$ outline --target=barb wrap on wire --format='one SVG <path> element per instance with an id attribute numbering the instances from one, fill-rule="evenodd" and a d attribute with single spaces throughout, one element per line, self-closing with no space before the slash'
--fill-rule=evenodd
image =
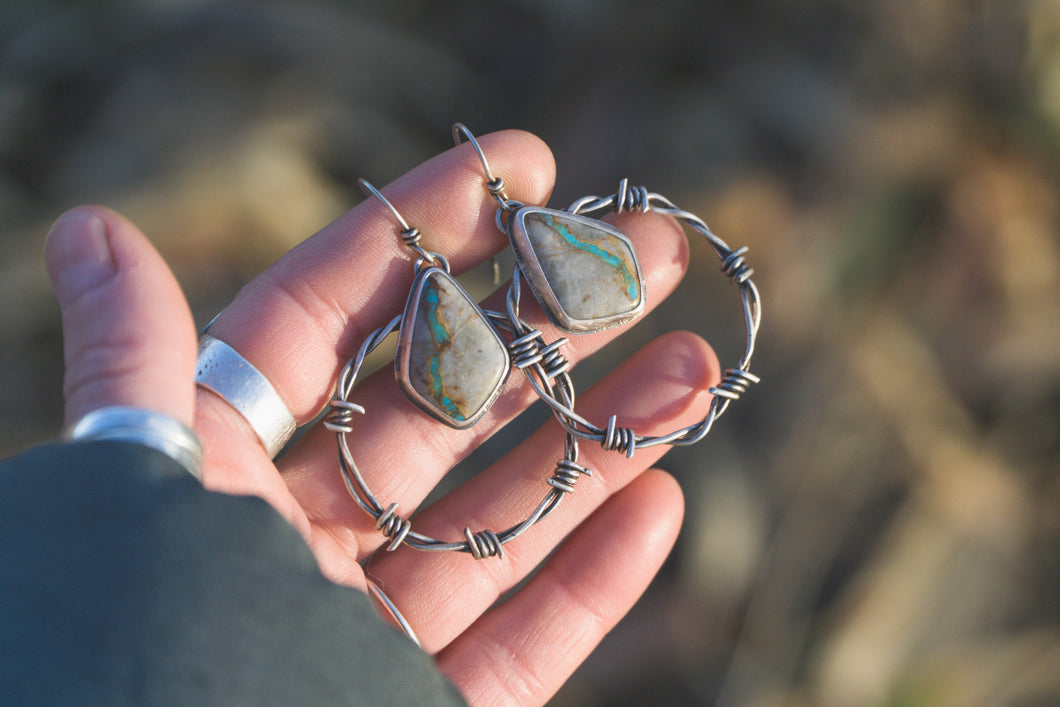
<path id="1" fill-rule="evenodd" d="M 643 187 L 632 186 L 624 178 L 615 193 L 606 197 L 588 196 L 574 202 L 566 211 L 576 215 L 589 215 L 608 210 L 618 213 L 653 212 L 671 216 L 707 240 L 719 258 L 721 272 L 739 289 L 746 330 L 746 342 L 743 355 L 735 367 L 727 369 L 718 384 L 708 389 L 714 396 L 706 417 L 698 423 L 660 435 L 639 435 L 632 429 L 619 426 L 615 415 L 602 428 L 581 417 L 571 404 L 564 403 L 565 396 L 552 394 L 552 377 L 544 377 L 535 388 L 570 435 L 600 444 L 603 449 L 617 451 L 631 458 L 637 449 L 663 444 L 679 446 L 691 445 L 703 439 L 728 406 L 761 379 L 749 371 L 761 318 L 760 297 L 752 278 L 754 271 L 746 259 L 747 247 L 732 249 L 697 216 L 676 206 L 668 199 Z M 566 360 L 558 358 L 558 349 L 565 340 L 559 340 L 546 348 L 539 331 L 526 330 L 518 340 L 518 351 L 513 350 L 513 360 L 522 363 L 540 365 L 547 372 L 562 374 L 564 385 L 569 385 Z M 519 277 L 517 271 L 508 293 L 508 314 L 517 318 L 520 298 Z M 505 206 L 503 202 L 496 218 L 499 224 Z"/>

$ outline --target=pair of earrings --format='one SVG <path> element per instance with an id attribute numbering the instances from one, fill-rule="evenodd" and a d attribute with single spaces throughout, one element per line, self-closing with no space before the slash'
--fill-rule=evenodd
<path id="1" fill-rule="evenodd" d="M 401 226 L 402 241 L 418 255 L 416 274 L 405 308 L 399 334 L 396 362 L 397 381 L 407 397 L 432 417 L 460 430 L 475 424 L 495 400 L 507 376 L 511 361 L 503 342 L 490 325 L 487 318 L 451 275 L 446 261 L 438 253 L 428 253 L 419 245 L 420 235 L 382 195 L 366 181 L 360 180 L 361 187 L 384 203 Z M 503 180 L 494 177 L 479 143 L 465 125 L 454 125 L 454 141 L 466 136 L 480 157 L 487 179 L 487 190 L 499 201 L 498 224 L 505 214 L 506 228 L 519 268 L 550 320 L 561 329 L 572 333 L 598 331 L 627 323 L 643 311 L 645 304 L 644 281 L 631 243 L 620 231 L 598 220 L 537 206 L 527 206 L 506 198 Z"/>
<path id="2" fill-rule="evenodd" d="M 470 141 L 483 167 L 487 192 L 498 202 L 495 223 L 508 237 L 517 262 L 506 300 L 506 313 L 481 310 L 450 273 L 447 259 L 420 246 L 420 235 L 379 191 L 361 179 L 361 187 L 384 203 L 399 224 L 401 241 L 417 255 L 414 279 L 403 313 L 370 335 L 341 373 L 324 425 L 337 434 L 340 469 L 350 494 L 389 539 L 389 551 L 404 543 L 421 550 L 452 550 L 469 553 L 476 558 L 503 556 L 502 546 L 548 515 L 589 469 L 578 463 L 578 440 L 589 440 L 632 457 L 636 449 L 662 444 L 689 445 L 703 439 L 729 404 L 760 379 L 748 371 L 760 322 L 760 300 L 744 256 L 746 248 L 732 250 L 695 215 L 680 209 L 664 197 L 622 180 L 616 193 L 606 197 L 586 196 L 562 211 L 509 200 L 503 180 L 493 174 L 480 144 L 466 127 L 458 123 L 453 128 L 454 142 Z M 737 366 L 726 370 L 704 419 L 696 424 L 658 436 L 642 436 L 618 425 L 614 414 L 602 429 L 574 411 L 574 388 L 567 371 L 570 366 L 560 351 L 566 338 L 546 344 L 542 334 L 520 318 L 521 278 L 525 280 L 551 323 L 572 334 L 599 331 L 630 322 L 645 309 L 645 286 L 631 241 L 622 232 L 590 215 L 607 209 L 617 213 L 653 211 L 670 215 L 708 239 L 720 259 L 722 272 L 739 288 L 747 333 L 745 352 Z M 365 358 L 395 331 L 399 331 L 394 373 L 405 396 L 431 417 L 459 430 L 477 423 L 495 401 L 512 367 L 523 370 L 538 396 L 548 404 L 565 431 L 565 452 L 548 481 L 549 491 L 527 519 L 501 532 L 465 528 L 464 541 L 444 542 L 411 531 L 411 523 L 397 513 L 397 504 L 381 505 L 368 488 L 354 462 L 346 440 L 354 417 L 365 409 L 349 400 Z M 511 339 L 506 346 L 499 330 Z"/>

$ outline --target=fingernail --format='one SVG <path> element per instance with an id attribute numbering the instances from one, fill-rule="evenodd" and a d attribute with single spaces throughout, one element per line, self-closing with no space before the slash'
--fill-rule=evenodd
<path id="1" fill-rule="evenodd" d="M 80 211 L 72 211 L 62 216 L 54 223 L 47 237 L 45 251 L 48 268 L 57 289 L 71 287 L 80 289 L 96 283 L 110 276 L 117 270 L 110 247 L 105 223 L 94 214 Z"/>

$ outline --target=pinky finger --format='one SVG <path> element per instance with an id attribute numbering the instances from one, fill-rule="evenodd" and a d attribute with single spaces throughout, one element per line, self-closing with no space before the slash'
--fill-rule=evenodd
<path id="1" fill-rule="evenodd" d="M 663 471 L 651 470 L 638 477 L 585 521 L 516 595 L 483 615 L 478 621 L 437 655 L 438 665 L 471 704 L 507 704 L 530 705 L 546 703 L 646 590 L 675 542 L 683 514 L 683 499 L 676 481 Z"/>

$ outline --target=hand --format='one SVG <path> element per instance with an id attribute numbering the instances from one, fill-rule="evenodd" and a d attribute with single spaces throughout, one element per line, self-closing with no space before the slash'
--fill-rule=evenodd
<path id="1" fill-rule="evenodd" d="M 593 470 L 548 518 L 505 547 L 504 559 L 475 560 L 465 553 L 424 553 L 407 548 L 374 556 L 368 573 L 403 613 L 439 666 L 471 703 L 544 703 L 641 595 L 672 546 L 681 523 L 682 496 L 673 478 L 649 467 L 666 448 L 639 448 L 633 459 L 583 442 L 581 462 Z M 335 582 L 365 589 L 365 562 L 385 539 L 349 496 L 338 471 L 334 436 L 318 425 L 274 465 L 245 421 L 218 396 L 193 386 L 197 336 L 187 303 L 173 275 L 143 235 L 123 217 L 100 207 L 80 207 L 59 218 L 49 238 L 45 255 L 62 309 L 66 365 L 66 422 L 106 405 L 135 405 L 163 412 L 193 425 L 205 446 L 204 485 L 213 490 L 264 497 L 308 540 L 324 573 Z M 301 425 L 311 419 L 331 398 L 337 373 L 370 333 L 400 313 L 413 275 L 410 256 L 397 237 L 397 226 L 382 204 L 371 198 L 312 236 L 244 288 L 211 327 L 211 334 L 233 346 L 271 381 Z M 475 427 L 457 432 L 430 419 L 405 400 L 387 369 L 362 382 L 352 399 L 368 411 L 348 437 L 354 457 L 375 494 L 408 516 L 451 467 L 536 399 L 521 373 L 514 371 L 499 401 Z M 702 419 L 711 400 L 707 389 L 718 380 L 718 364 L 711 349 L 694 335 L 673 332 L 654 341 L 578 399 L 577 412 L 599 424 L 613 414 L 643 435 L 674 429 Z M 422 230 L 425 248 L 444 254 L 458 274 L 505 247 L 475 154 L 466 143 L 428 161 L 382 190 L 411 224 Z M 413 527 L 433 537 L 461 540 L 463 527 L 502 529 L 525 517 L 544 495 L 546 479 L 562 456 L 562 430 L 553 420 L 483 473 L 416 515 Z M 673 220 L 649 213 L 616 219 L 635 244 L 646 281 L 649 309 L 676 287 L 687 264 L 686 237 Z M 545 204 L 554 182 L 554 166 L 548 149 L 533 135 L 509 130 L 480 138 L 495 173 L 505 177 L 509 197 L 526 203 Z M 564 353 L 574 363 L 621 333 L 614 330 L 572 338 Z M 522 314 L 551 341 L 559 337 L 526 295 Z M 544 560 L 542 569 L 504 604 L 492 605 Z M 486 306 L 503 310 L 499 291 Z"/>

